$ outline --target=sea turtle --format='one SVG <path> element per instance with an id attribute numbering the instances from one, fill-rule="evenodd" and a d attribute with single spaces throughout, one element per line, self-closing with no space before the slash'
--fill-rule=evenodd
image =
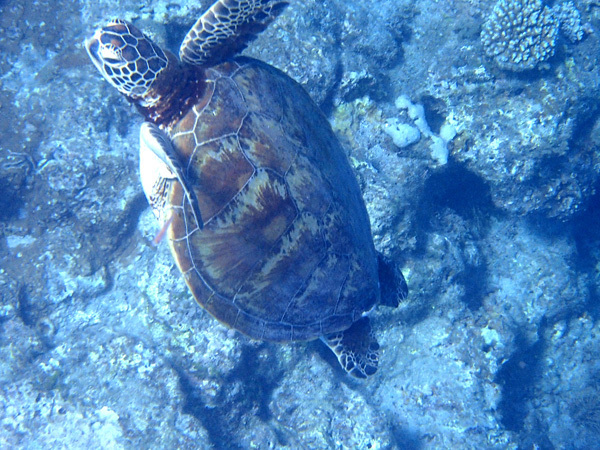
<path id="1" fill-rule="evenodd" d="M 343 150 L 324 115 L 299 84 L 272 66 L 237 54 L 288 5 L 282 0 L 217 0 L 193 26 L 180 46 L 180 60 L 155 44 L 133 25 L 118 19 L 99 29 L 85 44 L 92 61 L 104 77 L 139 109 L 146 119 L 140 134 L 140 166 L 142 187 L 157 218 L 164 227 L 175 260 L 197 302 L 222 323 L 256 339 L 281 342 L 314 340 L 320 337 L 335 353 L 344 370 L 361 379 L 376 372 L 380 353 L 366 314 L 378 303 L 394 306 L 408 294 L 402 273 L 375 251 L 368 216 L 357 181 Z"/>

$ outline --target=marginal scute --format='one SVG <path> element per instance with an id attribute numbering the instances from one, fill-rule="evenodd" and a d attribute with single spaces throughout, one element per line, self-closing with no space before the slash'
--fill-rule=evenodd
<path id="1" fill-rule="evenodd" d="M 194 214 L 189 206 L 183 189 L 180 183 L 171 183 L 171 188 L 169 202 L 171 206 L 168 214 L 173 216 L 169 230 L 168 235 L 172 240 L 185 242 L 190 236 L 198 231 L 198 225 L 195 220 Z"/>

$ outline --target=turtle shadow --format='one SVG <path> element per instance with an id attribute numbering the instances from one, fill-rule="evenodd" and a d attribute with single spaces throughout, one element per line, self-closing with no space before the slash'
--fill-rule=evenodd
<path id="1" fill-rule="evenodd" d="M 414 252 L 427 257 L 431 238 L 435 234 L 443 236 L 450 250 L 444 257 L 449 258 L 442 263 L 447 269 L 458 263 L 463 269 L 453 275 L 453 282 L 460 284 L 465 289 L 461 299 L 471 311 L 476 311 L 482 306 L 484 297 L 490 292 L 487 284 L 488 262 L 484 251 L 480 248 L 480 244 L 488 234 L 492 217 L 497 217 L 502 214 L 494 205 L 489 184 L 478 175 L 461 165 L 450 161 L 446 166 L 434 172 L 425 180 L 419 196 L 416 218 L 417 247 Z M 433 298 L 439 295 L 439 292 L 429 292 L 429 297 Z M 431 285 L 428 289 L 433 289 L 435 285 Z M 451 260 L 456 255 L 457 261 Z"/>
<path id="2" fill-rule="evenodd" d="M 273 418 L 269 406 L 275 388 L 279 385 L 284 373 L 283 368 L 279 365 L 265 364 L 264 360 L 273 361 L 277 360 L 273 344 L 265 343 L 253 344 L 243 345 L 241 355 L 234 369 L 227 373 L 227 375 L 218 381 L 220 388 L 209 406 L 202 397 L 202 391 L 197 380 L 178 364 L 171 362 L 172 366 L 178 375 L 180 388 L 184 396 L 184 403 L 182 412 L 193 416 L 200 422 L 208 434 L 212 447 L 216 449 L 233 449 L 244 448 L 235 441 L 241 432 L 248 427 L 246 423 L 248 415 L 255 416 L 264 423 Z M 283 439 L 281 436 L 277 435 L 278 439 Z M 285 446 L 285 441 L 279 443 Z"/>
<path id="3" fill-rule="evenodd" d="M 334 353 L 325 345 L 319 341 L 314 341 L 307 344 L 308 350 L 315 353 L 331 367 L 336 381 L 345 385 L 350 389 L 354 391 L 361 391 L 365 397 L 365 401 L 376 409 L 378 405 L 374 405 L 368 400 L 368 395 L 362 388 L 366 380 L 354 378 L 347 374 L 340 365 Z M 388 426 L 394 444 L 394 448 L 399 448 L 407 450 L 419 450 L 424 447 L 419 439 L 418 434 L 400 426 L 394 421 L 389 421 L 384 415 L 379 417 L 384 421 L 389 422 Z M 378 376 L 378 372 L 374 376 Z"/>
<path id="4" fill-rule="evenodd" d="M 504 363 L 497 373 L 494 382 L 500 385 L 502 390 L 502 398 L 498 405 L 498 409 L 502 424 L 505 429 L 516 433 L 522 433 L 529 434 L 526 430 L 526 420 L 531 410 L 530 402 L 536 394 L 536 386 L 544 375 L 542 365 L 542 360 L 548 344 L 542 337 L 531 344 L 522 334 L 517 332 L 515 340 L 516 349 Z M 543 337 L 548 326 L 548 321 L 544 319 L 540 327 L 539 335 Z"/>

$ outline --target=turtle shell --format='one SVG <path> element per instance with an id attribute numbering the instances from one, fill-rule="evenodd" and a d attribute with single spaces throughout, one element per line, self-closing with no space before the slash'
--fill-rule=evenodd
<path id="1" fill-rule="evenodd" d="M 168 232 L 172 252 L 189 288 L 200 305 L 221 322 L 254 338 L 282 342 L 312 339 L 347 328 L 380 300 L 377 261 L 367 214 L 358 184 L 345 155 L 326 118 L 302 87 L 282 72 L 262 62 L 240 57 L 203 70 L 206 89 L 201 99 L 168 130 L 189 182 L 196 194 L 205 226 L 199 230 L 178 182 L 168 192 L 174 218 Z"/>

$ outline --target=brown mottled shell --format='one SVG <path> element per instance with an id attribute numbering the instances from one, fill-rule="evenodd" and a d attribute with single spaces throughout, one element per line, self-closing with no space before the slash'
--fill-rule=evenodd
<path id="1" fill-rule="evenodd" d="M 344 153 L 327 120 L 300 85 L 275 68 L 249 58 L 238 58 L 205 70 L 206 94 L 169 132 L 185 168 L 187 179 L 196 192 L 205 228 L 198 229 L 188 208 L 176 208 L 185 204 L 180 184 L 175 183 L 169 195 L 175 216 L 169 232 L 172 253 L 198 303 L 221 322 L 254 338 L 281 342 L 312 339 L 347 328 L 379 300 L 377 261 L 367 214 L 357 182 Z"/>

